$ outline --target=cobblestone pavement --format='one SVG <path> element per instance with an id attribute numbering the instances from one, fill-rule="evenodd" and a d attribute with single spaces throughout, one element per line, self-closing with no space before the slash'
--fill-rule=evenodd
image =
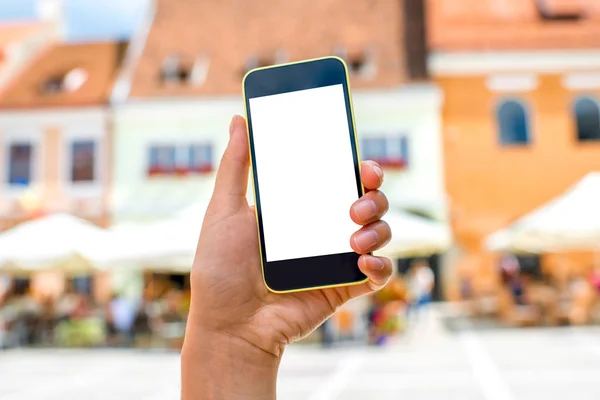
<path id="1" fill-rule="evenodd" d="M 384 348 L 348 347 L 326 350 L 308 346 L 296 345 L 287 350 L 282 363 L 278 389 L 280 399 L 345 399 L 491 400 L 570 399 L 585 400 L 600 399 L 600 328 L 588 328 L 465 331 L 458 333 L 449 333 L 432 317 L 429 322 L 422 322 L 393 344 Z M 0 400 L 61 399 L 166 400 L 179 398 L 179 359 L 176 353 L 148 351 L 87 350 L 19 350 L 0 352 Z"/>

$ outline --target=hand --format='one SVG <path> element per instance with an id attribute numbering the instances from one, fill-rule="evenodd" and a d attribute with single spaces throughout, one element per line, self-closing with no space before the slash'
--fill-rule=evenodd
<path id="1" fill-rule="evenodd" d="M 388 202 L 384 194 L 377 190 L 383 182 L 383 172 L 375 162 L 363 162 L 361 178 L 367 193 L 351 206 L 349 217 L 356 223 L 364 226 L 349 239 L 353 250 L 362 255 L 358 262 L 360 270 L 369 278 L 368 282 L 358 285 L 286 294 L 274 294 L 265 287 L 262 276 L 255 212 L 246 199 L 249 171 L 249 154 L 245 120 L 237 115 L 230 125 L 230 140 L 219 167 L 214 192 L 205 217 L 191 274 L 192 298 L 184 351 L 184 367 L 188 356 L 207 359 L 208 355 L 217 352 L 215 345 L 234 350 L 238 362 L 251 352 L 250 362 L 255 366 L 258 359 L 262 359 L 276 370 L 285 346 L 309 334 L 348 300 L 376 291 L 387 283 L 392 273 L 392 265 L 389 259 L 365 254 L 383 247 L 391 238 L 390 227 L 380 218 L 388 211 Z M 252 375 L 251 369 L 245 368 L 243 374 Z M 249 388 L 239 389 L 247 395 Z M 325 179 L 325 175 L 313 179 Z M 236 395 L 229 393 L 230 399 Z"/>

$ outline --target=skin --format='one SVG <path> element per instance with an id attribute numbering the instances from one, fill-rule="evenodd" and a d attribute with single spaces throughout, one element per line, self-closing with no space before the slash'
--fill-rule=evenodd
<path id="1" fill-rule="evenodd" d="M 277 371 L 286 345 L 307 336 L 348 300 L 371 293 L 383 287 L 392 275 L 392 264 L 389 259 L 365 254 L 383 247 L 391 238 L 390 227 L 380 218 L 388 211 L 388 199 L 378 189 L 383 181 L 383 172 L 375 162 L 362 162 L 361 178 L 367 193 L 349 209 L 349 218 L 362 227 L 349 239 L 353 250 L 360 254 L 359 267 L 370 281 L 359 285 L 286 294 L 274 294 L 265 287 L 262 276 L 255 212 L 246 199 L 250 163 L 245 119 L 234 115 L 230 128 L 230 140 L 220 164 L 213 194 L 202 227 L 191 275 L 192 300 L 182 355 L 182 400 L 215 399 L 275 399 Z M 322 175 L 312 179 L 327 179 L 327 169 L 324 165 Z M 315 229 L 319 228 L 319 221 L 315 221 Z"/>

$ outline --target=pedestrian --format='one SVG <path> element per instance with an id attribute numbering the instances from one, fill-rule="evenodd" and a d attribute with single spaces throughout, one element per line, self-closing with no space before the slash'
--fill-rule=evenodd
<path id="1" fill-rule="evenodd" d="M 123 295 L 115 294 L 112 297 L 110 304 L 110 326 L 112 333 L 117 335 L 120 344 L 127 347 L 134 344 L 133 326 L 136 318 L 137 310 L 135 302 Z"/>
<path id="2" fill-rule="evenodd" d="M 408 281 L 410 289 L 412 300 L 411 306 L 409 308 L 409 316 L 410 324 L 417 324 L 419 319 L 422 317 L 432 299 L 432 294 L 435 283 L 435 276 L 427 261 L 421 260 L 416 262 L 410 267 Z"/>
<path id="3" fill-rule="evenodd" d="M 276 382 L 280 361 L 287 345 L 308 335 L 345 303 L 354 298 L 372 293 L 385 285 L 392 274 L 392 264 L 389 259 L 368 254 L 385 245 L 392 238 L 389 226 L 380 220 L 387 210 L 388 201 L 378 189 L 383 181 L 383 172 L 375 162 L 362 162 L 361 175 L 362 182 L 368 193 L 355 204 L 368 202 L 372 215 L 351 212 L 349 218 L 362 227 L 349 241 L 355 252 L 362 254 L 357 265 L 369 280 L 359 285 L 337 288 L 329 288 L 289 294 L 274 294 L 265 287 L 262 276 L 255 212 L 247 203 L 247 192 L 249 173 L 249 148 L 245 120 L 237 115 L 230 124 L 230 138 L 218 171 L 214 191 L 205 216 L 191 273 L 191 302 L 182 354 L 181 372 L 182 382 L 182 400 L 211 399 L 253 399 L 270 400 L 276 398 Z M 358 247 L 355 238 L 367 231 L 377 239 L 370 246 Z M 322 174 L 313 179 L 328 179 L 328 167 L 324 161 L 312 160 L 306 162 L 323 162 Z M 327 196 L 327 193 L 312 193 L 308 191 L 306 196 Z M 320 221 L 314 220 L 314 229 L 319 229 Z"/>

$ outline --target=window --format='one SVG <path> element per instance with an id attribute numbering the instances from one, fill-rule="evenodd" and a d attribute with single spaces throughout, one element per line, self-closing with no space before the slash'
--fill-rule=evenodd
<path id="1" fill-rule="evenodd" d="M 90 183 L 95 181 L 97 176 L 96 165 L 96 155 L 97 143 L 93 140 L 75 140 L 70 144 L 71 164 L 69 173 L 71 182 L 76 183 Z"/>
<path id="2" fill-rule="evenodd" d="M 395 168 L 405 168 L 408 164 L 408 142 L 406 137 L 402 136 L 398 136 L 394 137 L 366 138 L 362 140 L 360 152 L 363 160 L 372 160 L 378 162 L 382 167 Z"/>
<path id="3" fill-rule="evenodd" d="M 373 78 L 376 73 L 376 52 L 374 47 L 368 47 L 362 51 L 358 51 L 348 52 L 345 46 L 337 46 L 333 49 L 332 54 L 344 60 L 347 65 L 349 73 L 365 78 Z"/>
<path id="4" fill-rule="evenodd" d="M 584 7 L 581 2 L 570 0 L 536 0 L 536 5 L 541 19 L 545 21 L 576 21 L 582 19 L 584 16 Z"/>
<path id="5" fill-rule="evenodd" d="M 12 186 L 27 186 L 32 182 L 33 168 L 33 145 L 30 143 L 18 143 L 10 143 L 8 151 L 8 184 Z"/>
<path id="6" fill-rule="evenodd" d="M 160 72 L 160 78 L 163 83 L 179 83 L 186 82 L 190 78 L 192 71 L 193 67 L 189 65 L 189 63 L 183 61 L 179 54 L 171 54 L 165 58 L 162 64 Z"/>
<path id="7" fill-rule="evenodd" d="M 180 145 L 154 145 L 150 147 L 149 156 L 148 175 L 152 176 L 161 175 L 183 175 L 191 173 L 207 173 L 213 171 L 213 148 L 211 144 L 182 144 Z"/>
<path id="8" fill-rule="evenodd" d="M 525 145 L 529 143 L 529 130 L 526 111 L 523 105 L 518 102 L 513 100 L 509 100 L 500 104 L 497 111 L 497 117 L 499 126 L 500 142 L 503 145 L 511 146 L 516 145 Z"/>
<path id="9" fill-rule="evenodd" d="M 189 168 L 190 172 L 197 172 L 202 173 L 211 172 L 213 167 L 213 155 L 212 146 L 208 144 L 202 144 L 198 145 L 191 145 L 189 148 Z"/>
<path id="10" fill-rule="evenodd" d="M 176 172 L 176 147 L 173 145 L 157 145 L 150 147 L 149 156 L 148 174 L 152 176 L 155 175 L 172 174 Z"/>
<path id="11" fill-rule="evenodd" d="M 574 106 L 574 110 L 576 122 L 578 139 L 580 141 L 593 141 L 600 140 L 600 109 L 597 102 L 590 98 L 583 97 L 576 100 Z"/>

